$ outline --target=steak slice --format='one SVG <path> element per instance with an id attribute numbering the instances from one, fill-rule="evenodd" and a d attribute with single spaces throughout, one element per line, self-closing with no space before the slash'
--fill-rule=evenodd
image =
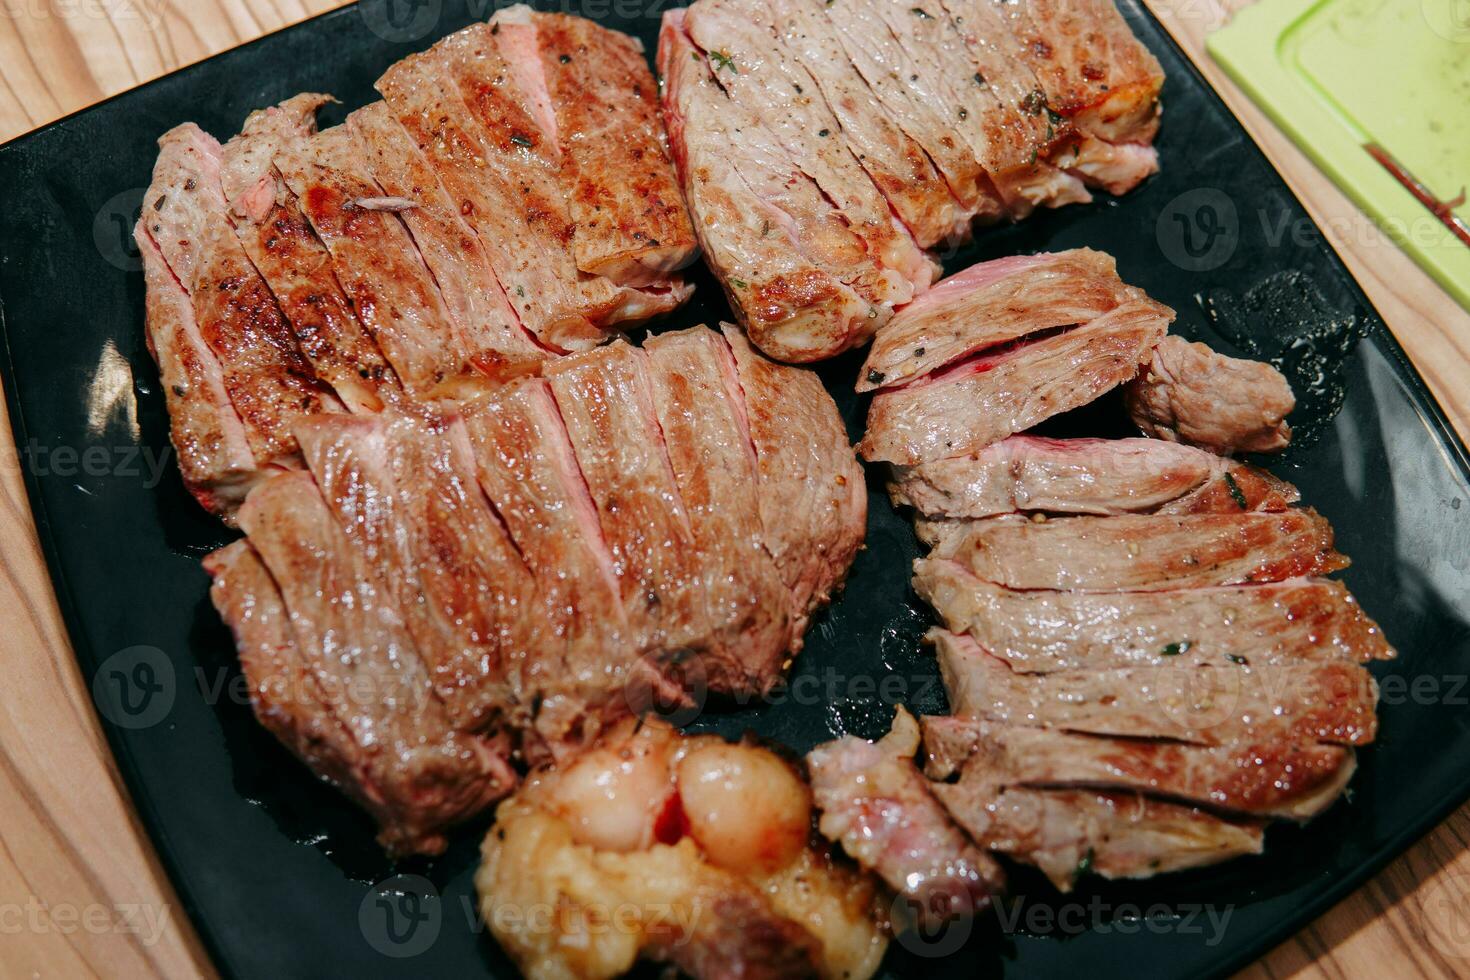
<path id="1" fill-rule="evenodd" d="M 580 275 L 574 254 L 576 229 L 561 180 L 560 154 L 555 142 L 542 131 L 528 108 L 528 98 L 519 84 L 505 84 L 519 76 L 504 54 L 507 43 L 497 43 L 496 27 L 479 23 L 439 41 L 434 50 L 445 68 L 445 77 L 458 85 L 471 119 L 478 123 L 485 138 L 480 176 L 481 184 L 491 187 L 504 211 L 487 217 L 500 225 L 499 234 L 514 237 L 503 245 L 517 263 L 500 275 L 524 318 L 527 314 L 525 299 L 554 286 L 564 297 L 565 307 L 560 309 L 556 331 L 542 340 L 569 349 L 583 349 L 603 339 L 588 333 L 586 324 L 598 331 L 620 323 L 645 320 L 676 309 L 691 295 L 692 287 L 671 279 L 650 290 L 620 286 L 602 275 Z M 568 343 L 556 338 L 567 331 Z"/>
<path id="2" fill-rule="evenodd" d="M 146 286 L 148 348 L 159 368 L 161 385 L 170 420 L 170 437 L 185 487 L 205 509 L 232 524 L 234 513 L 260 474 L 243 424 L 228 398 L 222 366 L 202 338 L 190 297 L 172 271 L 143 222 L 138 223 L 134 236 L 141 255 Z"/>
<path id="3" fill-rule="evenodd" d="M 709 620 L 712 627 L 711 649 L 703 664 L 712 690 L 765 694 L 780 680 L 783 659 L 792 645 L 790 595 L 764 542 L 765 536 L 757 495 L 756 458 L 747 428 L 735 362 L 725 341 L 706 327 L 652 337 L 646 344 L 657 419 L 699 554 Z"/>
<path id="4" fill-rule="evenodd" d="M 474 452 L 479 480 L 534 578 L 544 607 L 556 612 L 535 639 L 536 657 L 527 653 L 520 675 L 523 697 L 540 704 L 534 725 L 553 755 L 597 736 L 604 716 L 616 716 L 629 710 L 622 693 L 637 677 L 634 644 L 623 609 L 617 572 L 602 531 L 595 502 L 590 495 L 549 385 L 542 379 L 527 379 L 502 387 L 464 408 L 464 421 Z"/>
<path id="5" fill-rule="evenodd" d="M 522 144 L 533 143 L 537 131 L 518 104 L 509 97 L 498 97 L 498 104 L 509 116 L 498 144 L 469 107 L 456 79 L 471 57 L 468 51 L 454 59 L 442 43 L 431 50 L 399 61 L 376 83 L 391 110 L 437 175 L 461 216 L 473 227 L 519 319 L 541 344 L 560 352 L 596 346 L 606 336 L 591 320 L 577 286 L 577 274 L 567 246 L 572 235 L 552 163 Z M 494 45 L 481 44 L 479 50 L 494 58 Z M 485 98 L 497 98 L 495 86 L 486 85 Z M 475 42 L 462 38 L 459 49 Z"/>
<path id="6" fill-rule="evenodd" d="M 859 450 L 865 459 L 908 465 L 975 452 L 1057 414 L 1085 405 L 1132 378 L 1166 331 L 1174 312 L 1136 292 L 1134 296 L 1117 308 L 1082 327 L 994 353 L 982 353 L 910 385 L 876 393 L 869 408 L 868 430 Z"/>
<path id="7" fill-rule="evenodd" d="M 868 263 L 861 241 L 847 228 L 810 179 L 793 172 L 785 157 L 753 116 L 733 104 L 715 82 L 710 66 L 683 29 L 684 10 L 675 8 L 664 15 L 658 57 L 664 83 L 663 108 L 674 156 L 703 250 L 753 343 L 770 356 L 786 361 L 807 362 L 827 358 L 867 340 L 880 323 L 883 315 L 850 285 Z"/>
<path id="8" fill-rule="evenodd" d="M 438 288 L 448 315 L 452 318 L 476 368 L 489 377 L 501 379 L 533 372 L 546 353 L 521 324 L 491 265 L 486 250 L 426 158 L 385 103 L 379 101 L 349 115 L 346 124 L 358 140 L 379 186 L 386 195 L 414 202 L 415 207 L 399 213 Z"/>
<path id="9" fill-rule="evenodd" d="M 933 924 L 983 911 L 1004 887 L 1004 873 L 998 864 L 959 830 L 936 801 L 931 786 L 912 761 L 919 746 L 919 728 L 912 716 L 900 706 L 891 732 L 877 744 L 850 736 L 817 747 L 806 756 L 821 834 L 844 848 L 858 863 L 880 876 L 909 903 L 912 914 L 921 922 Z"/>
<path id="10" fill-rule="evenodd" d="M 1198 746 L 1174 742 L 1108 738 L 1071 734 L 1047 729 L 1001 725 L 984 722 L 958 722 L 955 727 L 971 729 L 973 750 L 961 769 L 961 782 L 975 769 L 979 779 L 1008 786 L 1130 791 L 1235 816 L 1268 817 L 1304 821 L 1320 814 L 1337 799 L 1355 771 L 1355 757 L 1351 748 L 1278 738 L 1247 739 L 1220 746 Z"/>
<path id="11" fill-rule="evenodd" d="M 547 374 L 575 454 L 600 519 L 627 618 L 640 651 L 657 657 L 706 652 L 710 634 L 701 559 L 658 424 L 644 351 L 624 343 L 550 362 Z"/>
<path id="12" fill-rule="evenodd" d="M 1252 668 L 1306 662 L 1365 662 L 1396 656 L 1377 624 L 1367 617 L 1341 582 L 1296 579 L 1274 584 L 1146 592 L 1100 593 L 1016 592 L 981 581 L 958 562 L 929 558 L 916 562 L 914 586 L 952 631 L 970 633 L 986 651 L 1006 661 L 1014 670 L 1030 673 L 1174 664 L 1223 666 L 1244 659 Z"/>
<path id="13" fill-rule="evenodd" d="M 202 564 L 211 577 L 210 599 L 233 634 L 241 667 L 249 688 L 252 707 L 257 720 L 321 778 L 344 791 L 386 825 L 393 819 L 373 786 L 372 767 L 342 721 L 340 700 L 330 699 L 297 643 L 291 619 L 279 590 L 257 552 L 247 540 L 239 540 L 207 556 Z"/>
<path id="14" fill-rule="evenodd" d="M 1082 132 L 1110 142 L 1149 142 L 1157 130 L 1159 115 L 1158 95 L 1164 79 L 1162 67 L 1132 32 L 1111 0 L 982 0 L 998 12 L 1018 44 L 1016 49 L 1041 82 L 1048 107 Z"/>
<path id="15" fill-rule="evenodd" d="M 701 0 L 687 9 L 683 25 L 690 39 L 704 52 L 715 52 L 713 76 L 732 101 L 756 119 L 781 150 L 791 166 L 812 180 L 825 198 L 832 203 L 840 220 L 859 238 L 872 262 L 850 284 L 872 304 L 892 308 L 907 303 L 932 283 L 934 267 L 909 234 L 894 218 L 888 204 L 846 145 L 841 125 L 822 98 L 795 91 L 812 85 L 811 75 L 776 42 L 776 24 L 764 0 Z"/>
<path id="16" fill-rule="evenodd" d="M 698 247 L 669 156 L 659 118 L 658 89 L 638 40 L 578 16 L 534 12 L 522 4 L 497 11 L 491 25 L 499 30 L 500 48 L 528 94 L 540 126 L 559 151 L 562 178 L 574 226 L 573 249 L 578 269 L 607 277 L 620 285 L 670 287 L 672 274 L 696 261 Z"/>
<path id="17" fill-rule="evenodd" d="M 383 598 L 394 600 L 451 723 L 460 730 L 481 730 L 508 720 L 525 724 L 517 677 L 535 648 L 531 640 L 538 629 L 556 629 L 554 611 L 537 606 L 534 582 L 481 493 L 463 433 L 456 440 L 452 423 L 394 415 L 369 418 L 318 419 L 297 427 L 307 463 L 345 535 L 364 563 L 374 568 L 389 590 Z"/>
<path id="18" fill-rule="evenodd" d="M 1195 446 L 1223 455 L 1235 452 L 1279 452 L 1288 446 L 1292 433 L 1284 418 L 1295 408 L 1295 398 L 1284 376 L 1268 364 L 1222 356 L 1201 343 L 1191 343 L 1177 337 L 1167 337 L 1158 345 L 1146 370 L 1124 390 L 1130 416 L 1147 436 Z"/>
<path id="19" fill-rule="evenodd" d="M 409 633 L 403 627 L 391 592 L 370 562 L 345 537 L 308 474 L 286 474 L 260 484 L 239 511 L 239 521 L 281 592 L 292 624 L 295 647 L 354 744 L 353 765 L 367 774 L 359 790 L 374 802 L 383 845 L 395 854 L 443 852 L 446 827 L 479 811 L 512 789 L 516 780 L 501 745 L 453 730 Z"/>
<path id="20" fill-rule="evenodd" d="M 1237 513 L 1243 510 L 1281 511 L 1300 500 L 1297 489 L 1261 470 L 1188 447 L 1150 439 L 1050 439 L 1027 436 L 1013 436 L 973 454 L 897 468 L 888 489 L 895 505 L 909 505 L 926 517 L 947 520 L 977 519 L 1018 512 L 1109 515 L 1129 513 Z"/>
<path id="21" fill-rule="evenodd" d="M 1377 684 L 1362 666 L 1345 662 L 1307 662 L 1254 667 L 1224 663 L 1208 667 L 1181 665 L 1080 669 L 1040 675 L 1016 673 L 1002 660 L 987 653 L 972 637 L 935 629 L 927 637 L 935 645 L 953 714 L 979 721 L 1057 729 L 1083 734 L 1169 739 L 1201 745 L 1216 745 L 1266 737 L 1351 745 L 1370 744 L 1376 735 Z"/>
<path id="22" fill-rule="evenodd" d="M 933 791 L 951 817 L 983 848 L 1038 867 L 1061 892 L 1070 892 L 1085 873 L 1094 873 L 1108 879 L 1139 878 L 1202 867 L 1263 851 L 1265 821 L 1223 818 L 1194 807 L 1156 800 L 1137 793 L 1007 787 L 967 774 L 957 784 L 934 784 Z"/>
<path id="23" fill-rule="evenodd" d="M 1216 515 L 1161 516 L 1071 517 L 1043 522 L 974 522 L 964 534 L 937 548 L 934 557 L 955 559 L 967 565 L 978 577 L 1007 588 L 1091 591 L 1132 590 L 1145 591 L 1280 581 L 1294 577 L 1327 574 L 1347 567 L 1349 561 L 1334 549 L 1331 524 L 1309 507 L 1276 514 L 1247 513 Z"/>
<path id="24" fill-rule="evenodd" d="M 275 165 L 332 260 L 332 271 L 360 321 L 369 331 L 407 391 L 418 398 L 430 396 L 469 367 L 470 354 L 443 305 L 431 275 L 403 224 L 393 213 L 375 209 L 373 201 L 384 197 L 361 150 L 346 128 L 337 127 L 318 134 L 285 142 L 275 155 Z"/>
<path id="25" fill-rule="evenodd" d="M 968 239 L 974 211 L 959 201 L 918 141 L 909 135 L 848 58 L 836 30 L 817 6 L 796 0 L 780 0 L 766 5 L 777 35 L 777 41 L 810 77 L 810 82 L 793 81 L 793 92 L 799 97 L 820 95 L 839 123 L 845 143 L 920 246 L 957 245 Z"/>
<path id="26" fill-rule="evenodd" d="M 241 134 L 224 145 L 221 168 L 224 191 L 231 204 L 230 217 L 247 255 L 274 295 L 315 375 L 332 388 L 351 412 L 376 412 L 395 400 L 401 386 L 385 358 L 356 315 L 332 270 L 330 254 L 313 232 L 295 195 L 286 187 L 274 165 L 275 155 L 288 142 L 315 132 L 315 110 L 331 97 L 302 94 L 276 107 L 251 113 Z"/>
<path id="27" fill-rule="evenodd" d="M 722 329 L 735 357 L 750 437 L 756 453 L 757 492 L 765 543 L 790 593 L 793 651 L 799 648 L 813 611 L 830 601 L 833 591 L 842 583 L 866 535 L 867 497 L 863 472 L 852 452 L 844 425 L 831 398 L 814 373 L 773 363 L 757 355 L 743 333 L 727 323 Z"/>
<path id="28" fill-rule="evenodd" d="M 290 430 L 297 419 L 340 406 L 330 392 L 317 383 L 273 297 L 251 263 L 225 217 L 225 201 L 220 182 L 220 144 L 192 123 L 168 131 L 159 141 L 161 149 L 141 222 L 190 298 L 200 338 L 220 362 L 223 386 L 242 424 L 251 453 L 260 466 L 287 461 L 300 450 Z"/>
<path id="29" fill-rule="evenodd" d="M 858 380 L 858 392 L 903 385 L 977 352 L 1053 328 L 1089 323 L 1127 301 L 1134 292 L 1119 279 L 1113 257 L 1088 248 L 1056 253 L 1009 257 L 982 263 L 947 278 L 899 312 L 877 334 Z"/>

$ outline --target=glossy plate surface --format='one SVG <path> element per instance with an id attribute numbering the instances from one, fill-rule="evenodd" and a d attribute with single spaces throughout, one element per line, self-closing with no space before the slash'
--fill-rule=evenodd
<path id="1" fill-rule="evenodd" d="M 126 240 L 164 130 L 189 119 L 226 138 L 251 110 L 307 89 L 337 94 L 326 123 L 373 98 L 371 83 L 392 62 L 488 12 L 486 1 L 371 2 L 290 29 L 145 87 L 0 149 L 0 317 L 8 350 L 4 381 L 36 517 L 73 643 L 137 805 L 187 908 L 223 972 L 237 976 L 514 975 L 474 918 L 470 896 L 478 841 L 488 820 L 459 832 L 447 856 L 392 868 L 376 849 L 368 820 L 299 765 L 250 717 L 228 635 L 209 605 L 199 558 L 231 537 L 187 497 L 167 455 L 167 417 L 143 336 L 143 280 Z M 998 918 L 961 934 L 895 947 L 885 968 L 894 976 L 1194 976 L 1229 973 L 1310 921 L 1470 795 L 1470 626 L 1470 479 L 1465 452 L 1375 313 L 1274 171 L 1152 18 L 1130 0 L 1123 8 L 1167 69 L 1161 174 L 1126 199 L 1048 213 L 1013 228 L 990 231 L 946 263 L 950 270 L 1009 253 L 1087 245 L 1115 253 L 1123 276 L 1179 310 L 1179 332 L 1283 364 L 1300 394 L 1297 447 L 1272 466 L 1332 520 L 1354 565 L 1343 576 L 1403 655 L 1374 669 L 1384 686 L 1381 740 L 1363 754 L 1351 795 L 1306 829 L 1273 828 L 1265 857 L 1148 882 L 1115 885 L 1088 879 L 1066 899 L 1024 873 Z M 874 476 L 869 538 L 844 595 L 814 626 L 787 691 L 769 704 L 705 712 L 692 727 L 735 735 L 749 728 L 803 751 L 841 731 L 880 734 L 897 699 L 925 713 L 944 710 L 936 668 L 917 641 L 930 620 L 907 583 L 917 546 L 907 518 L 893 511 Z M 572 7 L 655 42 L 657 0 Z M 821 367 L 856 439 L 866 405 L 851 392 L 860 354 Z M 1047 428 L 1053 433 L 1124 433 L 1118 401 L 1109 399 Z M 729 317 L 719 289 L 701 272 L 697 299 L 670 327 Z M 399 872 L 428 894 L 419 900 L 376 886 Z"/>

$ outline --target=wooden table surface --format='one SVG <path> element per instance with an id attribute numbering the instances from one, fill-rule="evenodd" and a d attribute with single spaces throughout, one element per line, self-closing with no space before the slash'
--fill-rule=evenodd
<path id="1" fill-rule="evenodd" d="M 0 404 L 0 489 L 0 667 L 5 696 L 0 699 L 0 977 L 208 976 L 210 966 L 132 811 L 68 644 L 36 539 L 4 404 Z M 340 4 L 340 0 L 0 0 L 0 143 L 78 108 Z M 1203 54 L 1203 38 L 1249 0 L 1147 0 L 1260 143 L 1334 244 L 1427 380 L 1463 437 L 1470 438 L 1470 316 L 1392 245 L 1257 111 Z M 1433 976 L 1470 975 L 1470 807 L 1465 807 L 1337 907 L 1247 971 L 1247 975 L 1378 978 L 1415 972 Z"/>

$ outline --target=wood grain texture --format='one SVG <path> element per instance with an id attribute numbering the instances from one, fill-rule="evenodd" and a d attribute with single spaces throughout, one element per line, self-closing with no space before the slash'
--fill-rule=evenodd
<path id="1" fill-rule="evenodd" d="M 132 811 L 65 637 L 35 533 L 7 418 L 0 404 L 0 671 L 7 695 L 0 702 L 0 977 L 209 976 L 210 967 Z M 0 142 L 120 91 L 341 4 L 338 0 L 0 0 Z M 1221 93 L 1308 208 L 1416 363 L 1463 436 L 1470 436 L 1470 317 L 1381 234 L 1203 55 L 1203 37 L 1251 0 L 1146 0 Z M 1363 888 L 1245 973 L 1253 977 L 1379 978 L 1413 973 L 1445 977 L 1470 975 L 1470 818 L 1469 806 L 1457 813 Z M 164 926 L 152 943 L 145 915 Z M 118 910 L 142 910 L 121 924 Z"/>

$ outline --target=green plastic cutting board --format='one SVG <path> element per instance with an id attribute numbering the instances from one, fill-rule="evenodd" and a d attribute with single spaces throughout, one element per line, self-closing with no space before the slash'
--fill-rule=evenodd
<path id="1" fill-rule="evenodd" d="M 1470 310 L 1470 248 L 1365 148 L 1370 143 L 1382 148 L 1440 202 L 1454 201 L 1470 184 L 1470 0 L 1263 0 L 1238 12 L 1230 24 L 1208 38 L 1207 48 L 1214 59 L 1374 221 L 1377 227 L 1327 229 L 1329 241 L 1383 232 L 1407 251 L 1464 306 Z M 1470 225 L 1470 206 L 1461 201 L 1451 213 Z"/>

